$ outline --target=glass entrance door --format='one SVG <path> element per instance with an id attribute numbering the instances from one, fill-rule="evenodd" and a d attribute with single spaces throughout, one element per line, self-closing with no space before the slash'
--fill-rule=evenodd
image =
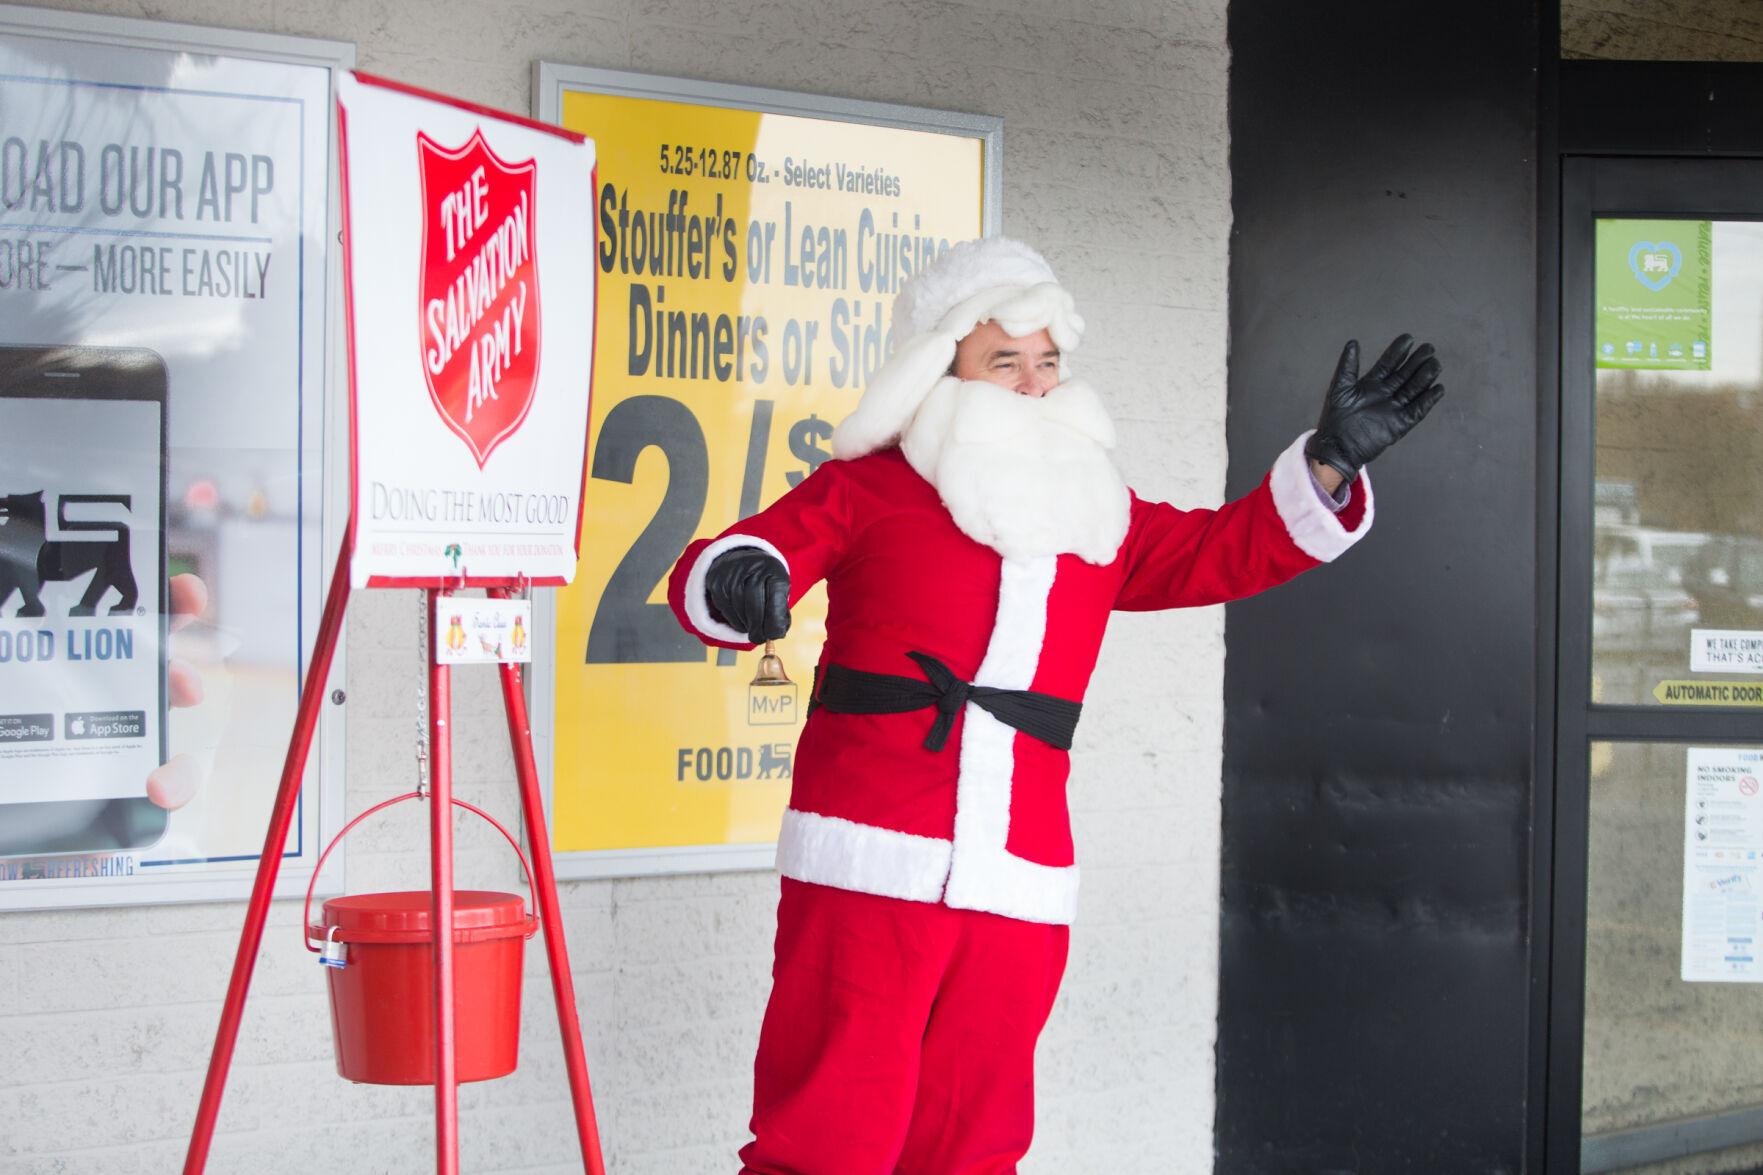
<path id="1" fill-rule="evenodd" d="M 1763 164 L 1748 161 L 1569 159 L 1563 175 L 1562 373 L 1555 916 L 1549 1128 L 1552 1159 L 1567 1150 L 1556 1143 L 1577 1117 L 1580 1171 L 1717 1173 L 1763 1169 L 1763 466 Z"/>

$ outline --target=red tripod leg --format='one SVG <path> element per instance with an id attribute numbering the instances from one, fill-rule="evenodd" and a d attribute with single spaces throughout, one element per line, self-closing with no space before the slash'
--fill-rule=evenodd
<path id="1" fill-rule="evenodd" d="M 346 531 L 325 603 L 311 661 L 307 667 L 293 731 L 245 919 L 184 1168 L 185 1175 L 201 1175 L 205 1165 L 274 886 L 300 788 L 350 590 L 349 575 L 353 530 L 352 522 Z"/>
<path id="2" fill-rule="evenodd" d="M 567 954 L 549 842 L 531 740 L 530 725 L 518 667 L 504 662 L 499 667 L 533 871 L 532 887 L 542 923 L 585 1171 L 590 1175 L 604 1175 L 603 1159 Z M 506 590 L 496 589 L 491 593 L 499 598 L 508 598 Z"/>
<path id="3" fill-rule="evenodd" d="M 431 792 L 431 868 L 435 1035 L 436 1138 L 438 1175 L 458 1175 L 457 1073 L 455 1047 L 455 1013 L 453 852 L 450 741 L 450 671 L 431 654 L 429 659 Z M 437 589 L 427 589 L 429 632 L 433 640 L 440 597 Z"/>

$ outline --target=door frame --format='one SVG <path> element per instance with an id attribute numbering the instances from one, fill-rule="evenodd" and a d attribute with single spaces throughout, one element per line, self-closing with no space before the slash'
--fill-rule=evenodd
<path id="1" fill-rule="evenodd" d="M 1553 1173 L 1581 1171 L 1581 1116 L 1589 800 L 1588 751 L 1592 741 L 1763 742 L 1756 717 L 1729 711 L 1678 712 L 1657 707 L 1593 705 L 1590 700 L 1593 459 L 1592 263 L 1596 217 L 1665 215 L 1712 219 L 1763 219 L 1763 124 L 1745 114 L 1763 108 L 1763 66 L 1698 63 L 1561 62 L 1552 168 L 1540 173 L 1539 360 L 1545 371 L 1539 426 L 1539 588 L 1537 765 L 1547 776 L 1533 812 L 1533 978 L 1532 1142 L 1526 1152 L 1535 1169 Z M 1633 1155 L 1652 1153 L 1669 1142 L 1664 1126 L 1624 1140 Z"/>

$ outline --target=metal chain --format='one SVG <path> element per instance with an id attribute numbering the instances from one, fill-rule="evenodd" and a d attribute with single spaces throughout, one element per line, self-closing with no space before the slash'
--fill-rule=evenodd
<path id="1" fill-rule="evenodd" d="M 416 595 L 418 606 L 418 637 L 419 677 L 416 693 L 417 700 L 416 753 L 418 781 L 417 790 L 419 797 L 426 799 L 429 793 L 428 722 L 428 698 L 430 643 L 432 639 L 432 625 L 427 590 L 417 589 Z"/>

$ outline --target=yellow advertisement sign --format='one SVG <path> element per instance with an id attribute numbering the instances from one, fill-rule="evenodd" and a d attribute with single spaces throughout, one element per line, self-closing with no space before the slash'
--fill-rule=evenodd
<path id="1" fill-rule="evenodd" d="M 772 843 L 789 793 L 794 747 L 824 632 L 825 596 L 819 588 L 796 606 L 791 634 L 777 646 L 795 686 L 750 686 L 760 655 L 708 649 L 679 626 L 666 603 L 666 576 L 686 545 L 770 504 L 830 457 L 830 437 L 888 353 L 888 314 L 900 284 L 950 244 L 982 233 L 983 136 L 565 88 L 560 100 L 560 123 L 590 136 L 597 145 L 598 323 L 580 564 L 574 584 L 557 595 L 552 835 L 558 852 Z"/>

